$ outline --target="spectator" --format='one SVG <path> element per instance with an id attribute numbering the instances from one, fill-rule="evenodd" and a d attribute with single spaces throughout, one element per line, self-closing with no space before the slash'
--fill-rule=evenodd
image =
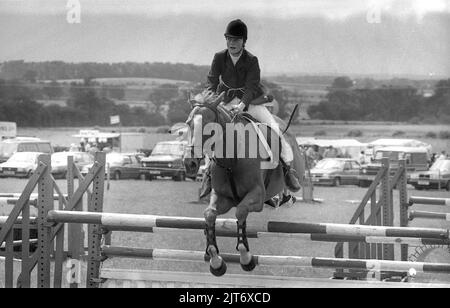
<path id="1" fill-rule="evenodd" d="M 91 149 L 90 147 L 90 152 L 93 152 L 94 153 L 99 151 L 99 149 L 97 145 L 97 143 L 93 143 Z"/>
<path id="2" fill-rule="evenodd" d="M 326 158 L 336 158 L 337 156 L 337 150 L 332 146 L 328 146 L 326 150 L 324 152 L 323 157 Z"/>
<path id="3" fill-rule="evenodd" d="M 71 143 L 69 150 L 71 152 L 75 152 L 79 151 L 79 150 L 78 146 L 74 143 Z"/>
<path id="4" fill-rule="evenodd" d="M 359 162 L 361 165 L 366 164 L 366 156 L 364 151 L 361 151 L 359 155 Z"/>
<path id="5" fill-rule="evenodd" d="M 436 161 L 443 160 L 447 158 L 447 155 L 445 150 L 442 150 L 440 155 L 436 158 Z"/>
<path id="6" fill-rule="evenodd" d="M 435 162 L 437 157 L 437 153 L 432 153 L 432 154 L 429 160 L 429 167 L 431 167 L 434 163 Z"/>
<path id="7" fill-rule="evenodd" d="M 308 166 L 310 169 L 313 168 L 316 163 L 320 160 L 320 155 L 318 151 L 318 146 L 316 145 L 311 145 L 313 146 L 309 146 L 305 153 L 308 159 Z"/>

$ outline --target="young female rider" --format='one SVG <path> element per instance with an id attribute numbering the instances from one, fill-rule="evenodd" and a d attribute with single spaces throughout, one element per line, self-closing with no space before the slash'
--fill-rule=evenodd
<path id="1" fill-rule="evenodd" d="M 225 92 L 225 96 L 224 100 L 226 104 L 232 104 L 235 112 L 240 112 L 245 110 L 260 122 L 268 124 L 281 137 L 281 160 L 284 171 L 286 184 L 291 191 L 299 191 L 300 185 L 295 174 L 295 170 L 288 167 L 293 158 L 293 153 L 291 147 L 286 141 L 281 132 L 278 124 L 266 107 L 262 105 L 252 105 L 251 102 L 256 98 L 264 95 L 260 81 L 260 70 L 257 57 L 253 55 L 245 49 L 245 44 L 247 40 L 247 26 L 239 19 L 230 22 L 227 27 L 224 35 L 226 40 L 227 49 L 216 53 L 213 59 L 210 71 L 207 77 L 208 85 L 207 90 L 219 93 Z M 207 168 L 206 175 L 204 179 L 201 196 L 207 195 L 210 190 L 210 185 L 209 168 Z"/>

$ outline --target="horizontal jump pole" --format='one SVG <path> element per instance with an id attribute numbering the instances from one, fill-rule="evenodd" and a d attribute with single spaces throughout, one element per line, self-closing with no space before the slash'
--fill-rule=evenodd
<path id="1" fill-rule="evenodd" d="M 0 226 L 5 224 L 7 219 L 8 219 L 8 216 L 0 216 Z M 30 224 L 36 224 L 37 217 L 30 217 L 29 220 Z M 19 216 L 16 220 L 15 224 L 22 224 L 22 217 Z"/>
<path id="2" fill-rule="evenodd" d="M 19 198 L 12 198 L 4 197 L 0 197 L 0 204 L 14 205 L 18 203 Z M 28 204 L 36 206 L 37 202 L 37 199 L 33 199 L 28 201 Z"/>
<path id="3" fill-rule="evenodd" d="M 414 204 L 433 205 L 450 206 L 450 198 L 438 198 L 424 197 L 414 196 L 410 196 L 409 201 L 409 205 L 411 206 Z"/>
<path id="4" fill-rule="evenodd" d="M 347 235 L 310 234 L 294 233 L 281 233 L 259 232 L 247 232 L 247 238 L 257 238 L 261 239 L 266 238 L 281 238 L 303 240 L 307 240 L 323 242 L 351 242 L 373 244 L 406 244 L 411 246 L 434 245 L 450 245 L 450 239 L 444 239 L 423 238 L 401 237 L 391 237 L 369 236 Z M 180 229 L 170 228 L 165 228 L 151 227 L 142 232 L 148 232 L 157 234 L 171 232 L 180 232 Z M 223 237 L 231 237 L 235 238 L 238 234 L 234 231 L 216 231 L 216 236 Z M 183 232 L 189 231 L 194 232 L 202 231 L 197 235 L 203 235 L 203 230 L 183 230 Z M 113 230 L 106 228 L 110 231 L 134 231 L 132 230 Z"/>
<path id="5" fill-rule="evenodd" d="M 22 193 L 0 193 L 0 198 L 18 199 L 21 197 Z M 38 194 L 37 193 L 33 193 L 30 195 L 30 199 L 36 199 L 38 198 Z M 54 194 L 53 197 L 54 200 L 58 200 L 59 199 L 59 195 L 58 194 Z M 64 193 L 64 197 L 66 197 L 69 195 L 65 194 Z"/>
<path id="6" fill-rule="evenodd" d="M 440 213 L 436 212 L 420 211 L 411 211 L 409 214 L 409 220 L 414 220 L 412 219 L 419 218 L 434 219 L 450 221 L 450 213 Z"/>
<path id="7" fill-rule="evenodd" d="M 350 235 L 363 236 L 402 237 L 445 239 L 449 239 L 449 229 L 393 227 L 342 224 L 285 222 L 270 221 L 268 222 L 247 222 L 247 232 L 296 233 L 337 235 L 344 236 Z M 204 229 L 205 225 L 204 219 L 199 218 L 145 215 L 109 213 L 66 211 L 53 210 L 48 212 L 47 221 L 53 223 L 73 223 L 96 224 L 102 225 L 108 229 L 110 228 L 118 230 L 122 228 L 130 230 L 136 228 L 141 230 L 154 227 L 167 228 L 192 229 Z M 235 232 L 237 228 L 237 224 L 235 219 L 216 219 L 216 230 L 219 232 Z"/>
<path id="8" fill-rule="evenodd" d="M 188 272 L 170 271 L 138 270 L 110 268 L 102 268 L 100 277 L 107 280 L 101 285 L 104 287 L 129 287 L 176 288 L 237 288 L 235 287 L 245 288 L 352 288 L 449 288 L 449 284 L 445 284 L 408 282 L 395 282 L 391 281 L 388 283 L 376 280 L 347 280 L 323 278 L 310 278 L 285 276 L 238 274 L 227 274 L 221 277 L 216 277 L 207 272 Z"/>
<path id="9" fill-rule="evenodd" d="M 18 241 L 13 241 L 12 245 L 15 247 L 20 246 L 21 246 L 23 242 L 21 241 L 23 240 L 16 240 Z M 29 243 L 31 244 L 35 244 L 37 243 L 37 239 L 29 239 Z M 4 249 L 6 246 L 6 245 L 4 242 L 0 247 L 0 248 Z"/>
<path id="10" fill-rule="evenodd" d="M 254 255 L 253 257 L 256 264 L 264 266 L 289 266 L 302 267 L 356 269 L 362 270 L 373 271 L 407 272 L 412 268 L 419 272 L 450 273 L 450 264 L 438 263 L 409 262 L 401 261 L 373 260 L 345 259 L 294 256 L 282 256 Z M 135 258 L 158 260 L 191 261 L 209 262 L 209 257 L 202 251 L 173 250 L 169 249 L 152 249 L 124 247 L 102 246 L 102 256 L 107 258 L 110 257 Z M 240 264 L 240 255 L 236 254 L 220 254 L 225 262 Z"/>

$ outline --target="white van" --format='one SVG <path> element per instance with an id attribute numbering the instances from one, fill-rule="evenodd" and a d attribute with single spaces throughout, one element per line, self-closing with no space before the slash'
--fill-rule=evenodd
<path id="1" fill-rule="evenodd" d="M 52 147 L 50 141 L 42 140 L 38 138 L 28 137 L 16 137 L 18 138 L 7 139 L 0 142 L 0 163 L 7 161 L 14 153 L 19 152 L 38 152 L 50 154 L 54 152 Z"/>

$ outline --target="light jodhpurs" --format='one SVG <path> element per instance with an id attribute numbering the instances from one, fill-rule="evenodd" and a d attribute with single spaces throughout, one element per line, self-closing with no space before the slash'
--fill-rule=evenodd
<path id="1" fill-rule="evenodd" d="M 267 108 L 263 105 L 249 105 L 247 112 L 256 119 L 261 122 L 266 124 L 273 130 L 277 133 L 281 140 L 281 153 L 280 155 L 282 160 L 287 164 L 291 163 L 293 160 L 293 152 L 291 146 L 287 142 L 279 127 L 278 123 Z M 235 105 L 239 104 L 240 100 L 235 98 L 224 107 L 230 109 Z"/>
<path id="2" fill-rule="evenodd" d="M 284 162 L 288 164 L 293 161 L 293 152 L 290 145 L 287 142 L 279 127 L 278 123 L 269 111 L 264 105 L 249 105 L 248 109 L 248 113 L 254 117 L 254 118 L 263 123 L 268 124 L 270 128 L 276 132 L 279 136 L 281 140 L 281 157 Z"/>

